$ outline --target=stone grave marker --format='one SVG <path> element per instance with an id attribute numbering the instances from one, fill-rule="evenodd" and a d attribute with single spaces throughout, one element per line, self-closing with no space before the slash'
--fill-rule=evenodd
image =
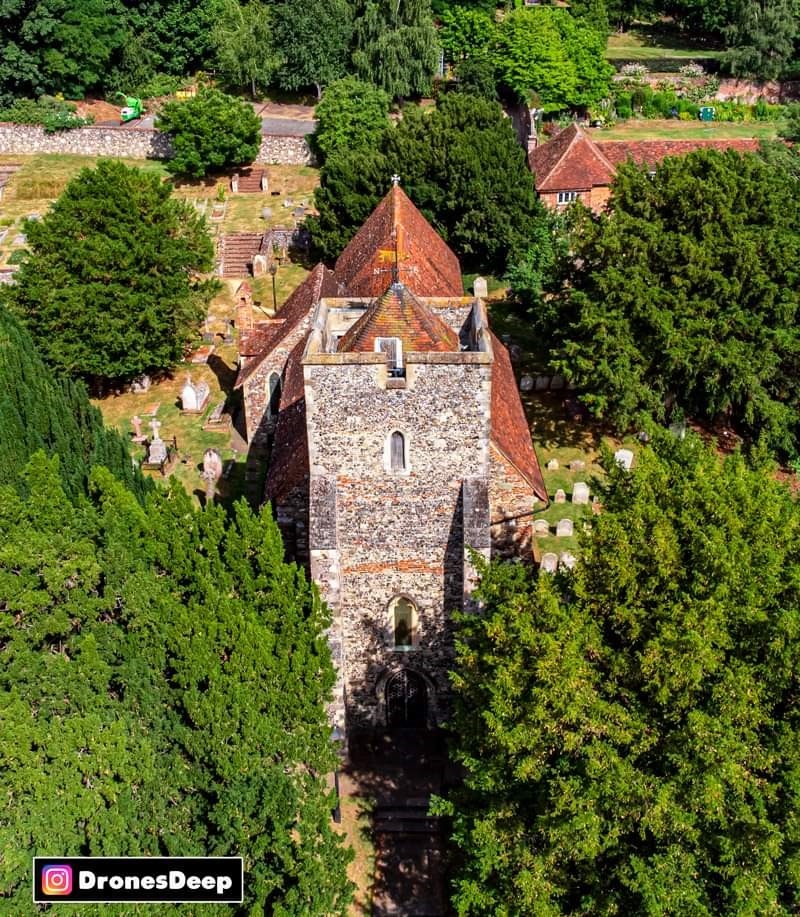
<path id="1" fill-rule="evenodd" d="M 203 411 L 210 396 L 209 384 L 205 381 L 194 384 L 191 379 L 191 375 L 187 375 L 187 380 L 182 389 L 181 394 L 182 411 L 190 413 L 199 413 Z"/>
<path id="2" fill-rule="evenodd" d="M 159 431 L 162 423 L 154 418 L 149 425 L 153 433 L 153 437 L 149 445 L 147 463 L 153 465 L 161 465 L 166 461 L 168 456 L 166 443 L 160 439 Z"/>
<path id="3" fill-rule="evenodd" d="M 534 379 L 530 375 L 526 374 L 521 378 L 519 387 L 522 392 L 529 392 L 533 390 L 534 386 Z"/>
<path id="4" fill-rule="evenodd" d="M 550 471 L 559 470 L 559 463 L 557 459 L 553 458 L 546 463 L 546 470 Z"/>
<path id="5" fill-rule="evenodd" d="M 550 377 L 545 375 L 540 375 L 536 377 L 535 383 L 535 387 L 536 391 L 543 391 L 548 389 L 550 385 Z"/>
<path id="6" fill-rule="evenodd" d="M 563 389 L 565 385 L 565 378 L 561 375 L 553 375 L 553 376 L 550 382 L 550 389 L 555 390 Z"/>
<path id="7" fill-rule="evenodd" d="M 631 469 L 634 457 L 633 451 L 625 448 L 617 450 L 614 454 L 614 460 L 627 471 Z"/>
<path id="8" fill-rule="evenodd" d="M 132 394 L 140 394 L 147 393 L 151 387 L 152 381 L 149 375 L 144 374 L 134 379 L 131 384 L 130 390 Z"/>
<path id="9" fill-rule="evenodd" d="M 560 565 L 567 569 L 572 570 L 576 563 L 576 557 L 572 553 L 568 552 L 563 552 L 560 556 Z"/>
<path id="10" fill-rule="evenodd" d="M 554 502 L 557 504 L 561 504 L 566 503 L 566 494 L 563 489 L 559 488 L 556 492 L 554 498 Z"/>
<path id="11" fill-rule="evenodd" d="M 555 573 L 557 569 L 559 559 L 557 554 L 550 552 L 543 554 L 541 560 L 540 567 L 542 571 L 550 573 Z"/>
<path id="12" fill-rule="evenodd" d="M 542 534 L 546 535 L 549 534 L 550 528 L 549 522 L 546 519 L 541 518 L 534 520 L 533 527 L 535 534 Z"/>
<path id="13" fill-rule="evenodd" d="M 147 437 L 142 434 L 142 424 L 143 422 L 141 416 L 136 415 L 130 419 L 134 431 L 133 442 L 138 443 L 142 443 L 146 441 Z"/>
<path id="14" fill-rule="evenodd" d="M 571 537 L 574 533 L 574 528 L 573 521 L 567 517 L 558 521 L 556 529 L 556 537 Z"/>
<path id="15" fill-rule="evenodd" d="M 574 459 L 569 462 L 569 469 L 574 472 L 580 472 L 585 471 L 586 464 L 584 460 L 578 459 Z"/>
<path id="16" fill-rule="evenodd" d="M 588 485 L 584 482 L 576 482 L 573 487 L 572 498 L 572 504 L 578 504 L 585 505 L 589 503 L 590 493 Z"/>
<path id="17" fill-rule="evenodd" d="M 209 503 L 214 500 L 217 483 L 223 472 L 223 467 L 221 457 L 217 451 L 213 449 L 209 449 L 205 451 L 203 458 L 203 469 L 201 476 L 206 484 L 206 499 Z"/>
<path id="18" fill-rule="evenodd" d="M 478 276 L 474 279 L 473 287 L 473 291 L 476 298 L 485 299 L 488 295 L 488 288 L 487 281 L 484 277 Z"/>

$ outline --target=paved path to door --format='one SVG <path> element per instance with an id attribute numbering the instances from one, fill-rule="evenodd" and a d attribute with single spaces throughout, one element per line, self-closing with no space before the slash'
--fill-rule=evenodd
<path id="1" fill-rule="evenodd" d="M 373 802 L 372 831 L 376 854 L 376 872 L 371 912 L 376 917 L 444 917 L 450 912 L 446 902 L 444 875 L 444 841 L 439 820 L 427 815 L 431 795 L 440 792 L 445 775 L 446 757 L 442 735 L 423 730 L 399 730 L 353 737 L 351 741 L 349 763 L 343 773 L 340 788 L 343 795 L 365 798 Z"/>

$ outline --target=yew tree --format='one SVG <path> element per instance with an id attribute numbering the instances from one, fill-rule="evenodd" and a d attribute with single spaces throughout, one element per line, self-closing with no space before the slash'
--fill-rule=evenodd
<path id="1" fill-rule="evenodd" d="M 636 915 L 795 914 L 800 904 L 800 709 L 800 509 L 788 488 L 772 479 L 769 467 L 749 468 L 739 454 L 722 461 L 695 437 L 679 441 L 662 432 L 628 473 L 610 463 L 608 485 L 599 489 L 604 510 L 583 540 L 575 572 L 534 576 L 520 564 L 482 568 L 480 612 L 459 619 L 453 684 L 457 695 L 452 730 L 455 756 L 465 769 L 465 782 L 439 808 L 453 815 L 453 838 L 459 851 L 452 896 L 458 914 Z"/>
<path id="2" fill-rule="evenodd" d="M 11 307 L 23 320 L 46 363 L 58 373 L 92 382 L 130 378 L 144 372 L 168 368 L 181 360 L 216 287 L 213 281 L 200 279 L 198 272 L 211 271 L 214 249 L 204 220 L 189 203 L 174 199 L 171 186 L 154 174 L 115 161 L 102 161 L 94 168 L 82 169 L 40 221 L 29 221 L 26 228 L 30 251 L 17 276 L 19 281 L 8 294 Z"/>

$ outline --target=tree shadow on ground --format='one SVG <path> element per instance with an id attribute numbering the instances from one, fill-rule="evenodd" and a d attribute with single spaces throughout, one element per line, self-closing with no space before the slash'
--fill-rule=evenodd
<path id="1" fill-rule="evenodd" d="M 237 377 L 237 370 L 235 366 L 231 366 L 224 360 L 216 354 L 211 354 L 208 359 L 207 364 L 215 376 L 222 392 L 227 396 L 231 393 Z"/>

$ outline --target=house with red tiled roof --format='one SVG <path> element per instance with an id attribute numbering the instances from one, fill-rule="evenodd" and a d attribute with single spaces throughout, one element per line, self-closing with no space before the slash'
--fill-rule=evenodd
<path id="1" fill-rule="evenodd" d="M 547 495 L 508 351 L 491 331 L 484 301 L 464 294 L 457 260 L 396 183 L 331 271 L 319 264 L 269 324 L 256 324 L 243 341 L 238 385 L 244 392 L 248 435 L 271 446 L 266 491 L 290 556 L 306 567 L 334 614 L 328 637 L 339 674 L 330 716 L 348 734 L 361 729 L 434 726 L 447 716 L 450 695 L 447 673 L 453 661 L 451 613 L 472 607 L 476 575 L 473 557 L 533 559 L 533 513 L 547 504 Z"/>
<path id="2" fill-rule="evenodd" d="M 552 209 L 560 209 L 577 199 L 594 212 L 600 212 L 605 208 L 611 195 L 611 185 L 619 165 L 627 161 L 653 169 L 667 156 L 680 156 L 699 149 L 733 149 L 739 152 L 755 152 L 760 141 L 753 139 L 709 140 L 597 141 L 573 123 L 549 140 L 530 151 L 528 161 L 535 178 L 536 189 L 543 202 Z"/>

